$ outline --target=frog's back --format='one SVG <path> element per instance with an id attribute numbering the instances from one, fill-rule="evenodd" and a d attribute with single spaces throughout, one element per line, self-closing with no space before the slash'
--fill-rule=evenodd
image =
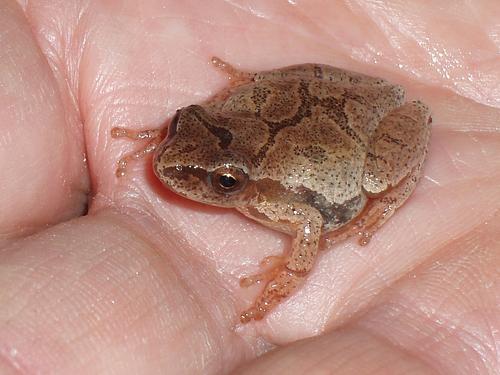
<path id="1" fill-rule="evenodd" d="M 361 192 L 361 183 L 366 151 L 370 136 L 382 117 L 403 100 L 404 93 L 400 87 L 386 84 L 352 84 L 346 81 L 339 82 L 309 77 L 296 76 L 285 78 L 261 79 L 238 88 L 223 105 L 222 112 L 238 116 L 253 116 L 265 124 L 266 134 L 254 135 L 261 140 L 253 156 L 253 163 L 256 167 L 260 178 L 268 178 L 285 182 L 287 189 L 300 189 L 320 192 L 329 203 L 340 204 L 359 196 Z"/>
<path id="2" fill-rule="evenodd" d="M 404 91 L 401 86 L 389 84 L 384 80 L 363 75 L 324 65 L 312 64 L 304 64 L 256 74 L 255 81 L 235 88 L 218 109 L 230 115 L 258 118 L 266 123 L 273 136 L 285 128 L 299 126 L 302 120 L 307 119 L 321 121 L 327 118 L 329 124 L 335 124 L 364 144 L 383 116 L 404 102 Z"/>
<path id="3" fill-rule="evenodd" d="M 261 153 L 266 152 L 259 166 L 259 178 L 281 181 L 284 189 L 295 194 L 290 198 L 304 201 L 319 209 L 331 228 L 334 228 L 357 214 L 360 208 L 365 202 L 361 187 L 368 140 L 367 134 L 350 122 L 349 115 L 334 107 L 317 104 L 310 108 L 310 113 L 291 125 L 279 128 L 269 140 L 261 149 Z"/>
<path id="4" fill-rule="evenodd" d="M 368 145 L 371 135 L 385 115 L 404 101 L 404 90 L 383 80 L 327 66 L 314 64 L 304 64 L 256 74 L 254 81 L 236 88 L 222 105 L 221 111 L 229 116 L 253 118 L 262 124 L 255 130 L 253 138 L 254 146 L 250 156 L 255 169 L 255 178 L 261 180 L 280 181 L 286 191 L 293 191 L 296 198 L 305 200 L 317 207 L 325 209 L 323 213 L 334 211 L 341 212 L 341 208 L 352 207 L 353 212 L 345 213 L 351 215 L 365 202 L 362 190 L 362 178 Z"/>

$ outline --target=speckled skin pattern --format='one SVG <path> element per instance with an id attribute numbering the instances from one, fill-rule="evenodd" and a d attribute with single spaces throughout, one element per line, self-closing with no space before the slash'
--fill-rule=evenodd
<path id="1" fill-rule="evenodd" d="M 298 286 L 313 266 L 317 254 L 320 236 L 326 234 L 336 242 L 357 234 L 361 244 L 366 244 L 371 236 L 411 194 L 417 182 L 426 153 L 430 131 L 430 112 L 427 106 L 418 101 L 405 103 L 405 90 L 400 86 L 391 84 L 384 80 L 324 65 L 304 64 L 258 73 L 242 73 L 214 57 L 214 63 L 229 74 L 233 81 L 229 88 L 205 103 L 180 109 L 171 123 L 169 133 L 156 149 L 153 163 L 156 175 L 170 189 L 187 198 L 212 205 L 237 208 L 242 213 L 261 223 L 294 236 L 292 248 L 285 256 L 267 258 L 262 262 L 263 273 L 241 279 L 242 287 L 261 281 L 267 281 L 266 287 L 253 306 L 240 315 L 241 322 L 260 319 Z M 229 178 L 234 185 L 230 187 L 220 185 Z"/>

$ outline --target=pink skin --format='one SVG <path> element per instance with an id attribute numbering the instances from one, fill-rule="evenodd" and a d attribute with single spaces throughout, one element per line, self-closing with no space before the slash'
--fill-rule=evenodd
<path id="1" fill-rule="evenodd" d="M 495 0 L 458 4 L 454 1 L 322 1 L 137 1 L 20 1 L 0 1 L 0 181 L 0 373 L 83 374 L 95 373 L 190 374 L 222 374 L 238 370 L 239 374 L 330 371 L 338 374 L 439 373 L 460 374 L 490 374 L 500 367 L 500 199 L 500 67 L 498 63 L 500 3 Z M 248 220 L 236 212 L 195 204 L 163 190 L 152 175 L 149 160 L 132 163 L 125 178 L 115 178 L 116 160 L 138 145 L 109 137 L 112 126 L 148 128 L 161 126 L 178 107 L 204 100 L 226 84 L 226 77 L 211 66 L 209 59 L 214 54 L 244 69 L 266 69 L 306 61 L 327 63 L 385 77 L 408 87 L 411 95 L 432 105 L 434 130 L 424 176 L 414 195 L 366 247 L 359 247 L 354 240 L 327 246 L 303 288 L 260 322 L 239 326 L 238 313 L 258 295 L 259 285 L 240 289 L 239 277 L 257 272 L 259 260 L 268 255 L 279 255 L 290 239 Z M 90 214 L 80 218 L 88 202 Z M 258 355 L 278 344 L 269 355 Z"/>

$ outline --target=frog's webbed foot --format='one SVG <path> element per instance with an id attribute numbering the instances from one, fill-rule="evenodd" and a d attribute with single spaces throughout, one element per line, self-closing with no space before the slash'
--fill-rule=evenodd
<path id="1" fill-rule="evenodd" d="M 282 267 L 282 270 L 275 275 L 272 280 L 266 286 L 263 292 L 254 303 L 252 307 L 244 311 L 240 316 L 240 320 L 242 323 L 246 323 L 252 320 L 260 320 L 264 317 L 266 313 L 278 304 L 285 298 L 291 294 L 302 282 L 307 273 L 300 273 L 292 271 L 285 267 Z"/>
<path id="2" fill-rule="evenodd" d="M 357 237 L 359 245 L 364 246 L 368 244 L 376 230 L 386 221 L 384 211 L 386 211 L 386 204 L 378 199 L 369 200 L 366 206 L 356 219 L 337 230 L 327 233 L 324 237 L 327 243 L 330 245 L 336 244 L 344 241 L 352 237 Z"/>
<path id="3" fill-rule="evenodd" d="M 111 134 L 113 138 L 128 138 L 134 140 L 144 140 L 150 139 L 151 141 L 143 148 L 134 152 L 127 154 L 118 161 L 118 166 L 116 172 L 116 177 L 123 177 L 126 173 L 127 164 L 134 160 L 138 160 L 155 151 L 162 138 L 162 130 L 158 129 L 135 131 L 126 128 L 116 127 L 111 130 Z"/>
<path id="4" fill-rule="evenodd" d="M 390 189 L 385 194 L 375 198 L 371 198 L 362 212 L 354 221 L 335 231 L 327 233 L 326 240 L 329 244 L 334 244 L 339 243 L 351 237 L 357 237 L 359 245 L 364 246 L 369 243 L 373 235 L 395 212 L 408 198 L 416 187 L 415 182 L 418 178 L 420 173 L 420 166 L 418 166 L 396 186 Z"/>
<path id="5" fill-rule="evenodd" d="M 252 320 L 261 320 L 265 314 L 293 292 L 301 283 L 313 266 L 318 250 L 323 220 L 321 214 L 314 208 L 302 203 L 286 204 L 279 202 L 264 202 L 255 208 L 259 213 L 259 217 L 266 216 L 274 221 L 287 222 L 296 235 L 292 243 L 292 250 L 290 254 L 285 256 L 270 256 L 263 259 L 261 265 L 265 272 L 240 279 L 240 285 L 246 287 L 261 281 L 267 281 L 267 285 L 251 307 L 243 312 L 240 316 L 241 323 L 246 323 Z"/>

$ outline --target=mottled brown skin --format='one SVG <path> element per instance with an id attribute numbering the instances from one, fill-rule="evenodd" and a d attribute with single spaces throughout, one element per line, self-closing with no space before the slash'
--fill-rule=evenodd
<path id="1" fill-rule="evenodd" d="M 313 266 L 318 250 L 320 236 L 328 234 L 335 242 L 359 234 L 361 244 L 366 244 L 375 230 L 382 225 L 407 198 L 415 188 L 426 153 L 430 130 L 429 108 L 419 101 L 404 103 L 404 89 L 387 81 L 324 65 L 305 64 L 259 73 L 242 73 L 215 57 L 213 63 L 228 73 L 233 82 L 229 88 L 205 103 L 180 109 L 171 123 L 168 134 L 163 140 L 159 132 L 148 134 L 153 140 L 147 148 L 122 159 L 117 174 L 123 175 L 127 162 L 156 149 L 153 165 L 156 175 L 168 188 L 187 198 L 212 205 L 235 208 L 247 216 L 267 226 L 294 235 L 291 252 L 281 257 L 268 257 L 262 263 L 263 273 L 240 280 L 243 287 L 265 279 L 267 285 L 252 307 L 241 314 L 241 322 L 260 319 L 298 286 Z M 137 133 L 115 128 L 113 135 L 140 138 L 145 132 Z"/>

